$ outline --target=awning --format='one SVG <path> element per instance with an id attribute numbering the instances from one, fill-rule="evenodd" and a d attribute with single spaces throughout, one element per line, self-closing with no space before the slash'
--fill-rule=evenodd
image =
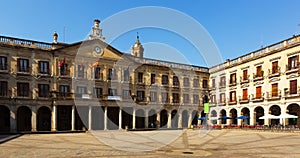
<path id="1" fill-rule="evenodd" d="M 199 118 L 197 119 L 199 120 L 206 120 L 206 117 L 201 117 Z"/>
<path id="2" fill-rule="evenodd" d="M 285 113 L 287 114 L 283 114 L 278 117 L 285 119 L 286 118 L 298 118 L 298 116 L 293 115 L 289 114 Z"/>
<path id="3" fill-rule="evenodd" d="M 218 119 L 230 119 L 232 118 L 227 116 L 223 116 Z"/>
<path id="4" fill-rule="evenodd" d="M 242 116 L 244 115 L 238 117 L 235 119 L 248 119 L 250 117 L 246 116 Z"/>
<path id="5" fill-rule="evenodd" d="M 280 119 L 280 116 L 270 115 L 272 114 L 268 114 L 266 115 L 258 118 L 261 119 Z"/>

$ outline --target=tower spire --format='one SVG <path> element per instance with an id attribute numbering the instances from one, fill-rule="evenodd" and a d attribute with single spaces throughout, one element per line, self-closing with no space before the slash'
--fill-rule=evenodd
<path id="1" fill-rule="evenodd" d="M 139 38 L 139 34 L 137 31 L 136 40 L 135 44 L 131 47 L 131 54 L 134 56 L 138 57 L 143 58 L 143 55 L 144 49 L 141 43 L 140 42 Z"/>

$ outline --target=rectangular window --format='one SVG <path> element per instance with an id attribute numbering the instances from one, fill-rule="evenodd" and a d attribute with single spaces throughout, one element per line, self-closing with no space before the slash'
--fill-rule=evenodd
<path id="1" fill-rule="evenodd" d="M 242 93 L 243 91 L 242 100 L 248 100 L 248 89 L 244 89 L 243 88 Z"/>
<path id="2" fill-rule="evenodd" d="M 173 86 L 179 86 L 179 80 L 177 76 L 173 76 Z"/>
<path id="3" fill-rule="evenodd" d="M 222 76 L 220 79 L 220 86 L 226 86 L 226 80 L 225 76 Z"/>
<path id="4" fill-rule="evenodd" d="M 115 68 L 109 68 L 108 75 L 108 80 L 117 80 L 118 78 L 117 77 L 117 73 Z"/>
<path id="5" fill-rule="evenodd" d="M 220 96 L 220 103 L 223 104 L 225 103 L 225 93 L 221 93 Z"/>
<path id="6" fill-rule="evenodd" d="M 140 72 L 138 74 L 138 81 L 139 83 L 143 83 L 143 74 L 144 73 Z"/>
<path id="7" fill-rule="evenodd" d="M 295 56 L 289 57 L 288 60 L 288 70 L 290 70 L 298 68 L 299 56 L 297 55 Z"/>
<path id="8" fill-rule="evenodd" d="M 131 91 L 129 90 L 123 90 L 123 98 L 126 99 L 131 99 Z"/>
<path id="9" fill-rule="evenodd" d="M 38 66 L 40 67 L 38 67 L 40 75 L 41 74 L 49 74 L 50 73 L 49 70 L 49 62 L 45 61 L 39 61 Z"/>
<path id="10" fill-rule="evenodd" d="M 84 78 L 84 67 L 85 69 L 84 65 L 80 64 L 81 65 L 77 65 L 77 77 L 82 78 Z"/>
<path id="11" fill-rule="evenodd" d="M 278 61 L 274 61 L 273 63 L 272 61 L 272 74 L 278 73 Z"/>
<path id="12" fill-rule="evenodd" d="M 243 70 L 243 78 L 244 82 L 246 80 L 248 80 L 248 70 Z"/>
<path id="13" fill-rule="evenodd" d="M 185 103 L 189 103 L 189 94 L 183 94 L 183 102 Z"/>
<path id="14" fill-rule="evenodd" d="M 7 96 L 8 88 L 8 82 L 4 81 L 0 81 L 0 96 Z"/>
<path id="15" fill-rule="evenodd" d="M 150 92 L 150 101 L 152 102 L 156 102 L 157 100 L 157 92 Z"/>
<path id="16" fill-rule="evenodd" d="M 143 91 L 137 91 L 137 101 L 140 102 L 146 101 L 145 100 L 145 92 Z"/>
<path id="17" fill-rule="evenodd" d="M 184 84 L 183 82 L 184 87 L 189 87 L 190 86 L 189 79 L 190 78 L 184 77 Z"/>
<path id="18" fill-rule="evenodd" d="M 49 97 L 49 84 L 38 84 L 38 96 L 41 97 Z"/>
<path id="19" fill-rule="evenodd" d="M 115 89 L 109 88 L 108 91 L 109 96 L 117 96 L 117 89 Z"/>
<path id="20" fill-rule="evenodd" d="M 230 84 L 236 84 L 236 73 L 232 73 L 234 74 L 230 74 Z"/>
<path id="21" fill-rule="evenodd" d="M 194 78 L 193 81 L 193 86 L 194 88 L 198 88 L 199 86 L 199 79 L 198 78 Z M 202 87 L 203 85 L 203 88 L 207 88 L 207 84 L 207 80 L 203 80 Z M 206 82 L 206 83 L 205 84 L 205 82 Z M 205 87 L 205 86 L 206 86 L 206 87 Z"/>
<path id="22" fill-rule="evenodd" d="M 208 87 L 207 82 L 207 80 L 203 80 L 202 83 L 202 88 L 207 88 Z"/>
<path id="23" fill-rule="evenodd" d="M 155 77 L 155 74 L 151 74 L 151 84 L 155 84 L 155 79 L 156 81 Z"/>
<path id="24" fill-rule="evenodd" d="M 168 85 L 169 84 L 168 75 L 162 75 L 162 84 L 164 85 Z"/>
<path id="25" fill-rule="evenodd" d="M 199 104 L 199 95 L 195 94 L 193 96 L 193 104 Z"/>
<path id="26" fill-rule="evenodd" d="M 68 75 L 68 64 L 65 63 L 61 65 L 60 68 L 60 75 Z"/>
<path id="27" fill-rule="evenodd" d="M 86 94 L 87 92 L 87 88 L 82 86 L 77 86 L 76 88 L 76 92 L 79 94 Z"/>
<path id="28" fill-rule="evenodd" d="M 0 70 L 7 70 L 7 57 L 1 56 L 0 57 Z"/>
<path id="29" fill-rule="evenodd" d="M 259 86 L 257 87 L 256 88 L 256 98 L 258 99 L 262 98 L 262 88 L 263 87 Z"/>
<path id="30" fill-rule="evenodd" d="M 256 77 L 262 77 L 262 66 L 257 66 L 256 69 Z"/>
<path id="31" fill-rule="evenodd" d="M 102 88 L 94 87 L 93 92 L 95 97 L 100 98 L 102 97 L 103 93 Z"/>
<path id="32" fill-rule="evenodd" d="M 29 60 L 27 59 L 23 59 L 19 58 L 17 61 L 18 72 L 29 72 Z"/>
<path id="33" fill-rule="evenodd" d="M 178 93 L 174 93 L 172 94 L 173 98 L 173 103 L 179 103 L 179 94 Z"/>
<path id="34" fill-rule="evenodd" d="M 100 79 L 101 77 L 101 68 L 99 67 L 94 67 L 94 79 Z"/>
<path id="35" fill-rule="evenodd" d="M 297 80 L 291 80 L 290 83 L 290 94 L 297 94 Z"/>
<path id="36" fill-rule="evenodd" d="M 271 92 L 272 90 L 271 94 L 272 92 L 271 96 L 273 97 L 277 97 L 278 95 L 278 83 L 275 83 L 271 85 L 272 87 L 272 88 Z"/>
<path id="37" fill-rule="evenodd" d="M 162 99 L 162 103 L 169 103 L 169 99 L 168 94 L 167 92 L 162 92 L 161 95 Z"/>
<path id="38" fill-rule="evenodd" d="M 60 85 L 59 89 L 60 91 L 60 95 L 64 96 L 68 96 L 70 92 L 70 87 L 67 85 Z"/>
<path id="39" fill-rule="evenodd" d="M 216 103 L 216 95 L 211 95 L 211 103 Z"/>
<path id="40" fill-rule="evenodd" d="M 236 91 L 231 91 L 229 94 L 230 98 L 230 102 L 235 102 L 236 100 Z"/>
<path id="41" fill-rule="evenodd" d="M 28 97 L 29 97 L 29 83 L 17 83 L 17 96 Z"/>
<path id="42" fill-rule="evenodd" d="M 128 68 L 124 70 L 124 76 L 123 80 L 127 82 L 129 81 L 129 69 Z"/>
<path id="43" fill-rule="evenodd" d="M 216 87 L 215 83 L 215 79 L 212 79 L 212 88 L 215 88 Z"/>

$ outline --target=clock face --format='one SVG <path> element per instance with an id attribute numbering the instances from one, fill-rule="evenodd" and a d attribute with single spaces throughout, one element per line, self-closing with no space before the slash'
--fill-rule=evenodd
<path id="1" fill-rule="evenodd" d="M 97 45 L 95 48 L 95 50 L 98 54 L 101 53 L 101 47 L 100 49 Z"/>

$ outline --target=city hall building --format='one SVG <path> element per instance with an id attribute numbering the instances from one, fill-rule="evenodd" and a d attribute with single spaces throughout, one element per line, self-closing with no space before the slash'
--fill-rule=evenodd
<path id="1" fill-rule="evenodd" d="M 144 58 L 143 53 L 144 49 L 137 36 L 136 41 L 131 48 L 131 54 L 121 52 L 105 42 L 102 33 L 99 20 L 95 20 L 88 40 L 70 44 L 58 42 L 58 33 L 53 34 L 54 43 L 48 43 L 10 37 L 0 36 L 0 132 L 70 131 L 83 130 L 103 130 L 126 129 L 159 128 L 184 128 L 201 123 L 197 117 L 204 117 L 203 108 L 203 102 L 207 102 L 209 95 L 209 68 Z"/>

